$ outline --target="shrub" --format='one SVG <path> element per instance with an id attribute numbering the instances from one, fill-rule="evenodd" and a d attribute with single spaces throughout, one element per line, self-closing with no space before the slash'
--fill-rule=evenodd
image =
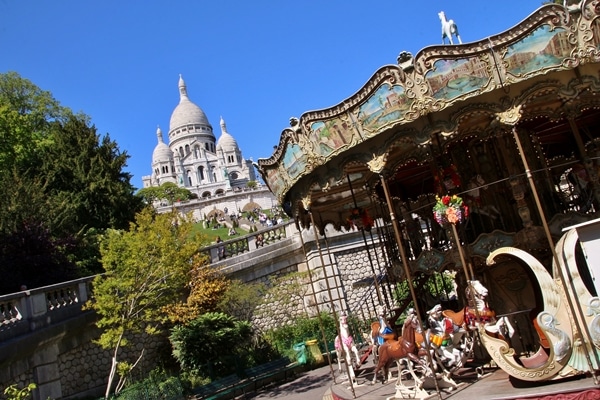
<path id="1" fill-rule="evenodd" d="M 243 321 L 239 321 L 232 317 L 221 313 L 209 312 L 186 324 L 174 327 L 171 331 L 170 340 L 172 344 L 174 357 L 180 363 L 182 370 L 201 376 L 207 376 L 213 379 L 241 371 L 248 366 L 248 350 L 252 335 L 252 329 L 250 323 Z"/>

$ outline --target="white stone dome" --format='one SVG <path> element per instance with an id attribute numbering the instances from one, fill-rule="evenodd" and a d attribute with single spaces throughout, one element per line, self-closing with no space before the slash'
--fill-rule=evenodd
<path id="1" fill-rule="evenodd" d="M 221 116 L 220 124 L 221 128 L 221 135 L 217 143 L 216 150 L 222 150 L 226 152 L 233 151 L 238 151 L 238 146 L 237 142 L 232 135 L 228 133 L 226 129 L 226 125 L 224 120 Z"/>
<path id="2" fill-rule="evenodd" d="M 182 77 L 180 75 L 179 83 L 180 101 L 172 113 L 170 121 L 170 128 L 169 132 L 172 132 L 178 128 L 192 124 L 193 125 L 202 125 L 207 127 L 211 130 L 208 132 L 212 133 L 212 128 L 204 111 L 198 106 L 189 100 L 185 83 Z"/>
<path id="3" fill-rule="evenodd" d="M 158 139 L 158 143 L 153 152 L 152 160 L 153 164 L 155 163 L 171 161 L 172 157 L 172 152 L 168 145 L 165 144 L 163 140 L 161 128 L 157 128 L 157 132 L 156 132 Z"/>

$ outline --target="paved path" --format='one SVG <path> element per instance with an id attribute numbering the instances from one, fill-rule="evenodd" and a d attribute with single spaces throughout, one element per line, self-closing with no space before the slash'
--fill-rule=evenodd
<path id="1" fill-rule="evenodd" d="M 458 390 L 447 392 L 443 391 L 440 398 L 446 400 L 474 400 L 538 399 L 540 398 L 556 400 L 561 399 L 600 399 L 600 386 L 595 385 L 592 378 L 584 376 L 561 380 L 557 382 L 539 382 L 535 384 L 524 384 L 515 386 L 504 371 L 498 369 L 487 373 L 482 379 L 470 382 L 464 382 L 460 384 Z M 264 388 L 257 392 L 247 394 L 239 399 L 277 399 L 298 400 L 334 400 L 330 394 L 332 388 L 340 398 L 362 400 L 378 400 L 395 397 L 395 386 L 393 382 L 383 384 L 369 385 L 372 378 L 372 367 L 366 366 L 357 376 L 360 387 L 355 387 L 355 398 L 346 383 L 342 383 L 335 364 L 333 368 L 337 383 L 334 383 L 329 364 L 313 370 L 299 373 L 295 379 L 278 386 L 272 386 Z M 431 392 L 430 399 L 438 399 L 437 393 Z"/>
<path id="2" fill-rule="evenodd" d="M 301 400 L 319 400 L 323 399 L 333 382 L 330 366 L 326 365 L 316 369 L 300 373 L 294 380 L 285 383 L 281 385 L 267 387 L 260 390 L 258 392 L 246 394 L 242 399 L 274 399 Z"/>

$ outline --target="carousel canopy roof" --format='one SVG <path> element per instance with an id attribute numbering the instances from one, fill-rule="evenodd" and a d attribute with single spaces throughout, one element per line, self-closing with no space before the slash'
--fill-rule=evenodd
<path id="1" fill-rule="evenodd" d="M 258 160 L 258 168 L 264 180 L 288 213 L 306 227 L 309 223 L 305 212 L 310 209 L 321 229 L 330 222 L 338 228 L 344 225 L 348 215 L 355 208 L 367 209 L 372 217 L 389 218 L 388 210 L 380 205 L 384 199 L 381 178 L 389 182 L 391 198 L 409 205 L 411 213 L 432 206 L 435 200 L 436 169 L 443 168 L 444 153 L 454 146 L 463 146 L 470 141 L 486 139 L 517 125 L 526 130 L 534 128 L 540 143 L 561 158 L 561 144 L 572 129 L 565 116 L 577 114 L 575 123 L 584 126 L 597 125 L 600 102 L 596 95 L 600 90 L 599 68 L 600 56 L 600 10 L 590 1 L 583 1 L 580 9 L 568 9 L 556 4 L 544 5 L 516 26 L 494 36 L 466 44 L 427 47 L 413 56 L 405 51 L 398 56 L 398 64 L 381 67 L 356 94 L 331 108 L 304 113 L 299 119 L 292 118 L 290 127 L 282 132 L 278 146 L 270 158 Z"/>

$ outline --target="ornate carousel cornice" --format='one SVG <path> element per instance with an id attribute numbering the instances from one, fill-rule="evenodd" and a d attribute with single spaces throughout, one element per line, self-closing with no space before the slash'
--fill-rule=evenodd
<path id="1" fill-rule="evenodd" d="M 420 51 L 414 58 L 406 51 L 399 56 L 398 65 L 388 65 L 381 68 L 353 95 L 331 108 L 309 112 L 290 120 L 290 127 L 283 130 L 279 144 L 270 159 L 258 159 L 258 168 L 264 180 L 281 203 L 288 203 L 288 214 L 297 214 L 300 200 L 318 190 L 327 190 L 338 181 L 343 181 L 343 171 L 363 168 L 366 172 L 375 155 L 381 156 L 381 149 L 388 153 L 394 152 L 379 169 L 389 171 L 408 160 L 426 159 L 428 146 L 434 140 L 450 143 L 460 137 L 473 134 L 490 135 L 494 129 L 506 130 L 499 118 L 518 109 L 517 121 L 544 117 L 554 119 L 589 108 L 597 108 L 600 103 L 596 98 L 600 84 L 594 64 L 600 61 L 600 29 L 598 0 L 581 2 L 581 10 L 571 12 L 556 4 L 542 6 L 516 26 L 496 35 L 468 44 L 448 46 L 430 46 Z M 534 48 L 532 38 L 543 36 L 548 45 L 545 49 Z M 533 58 L 533 54 L 544 54 L 541 58 Z"/>

